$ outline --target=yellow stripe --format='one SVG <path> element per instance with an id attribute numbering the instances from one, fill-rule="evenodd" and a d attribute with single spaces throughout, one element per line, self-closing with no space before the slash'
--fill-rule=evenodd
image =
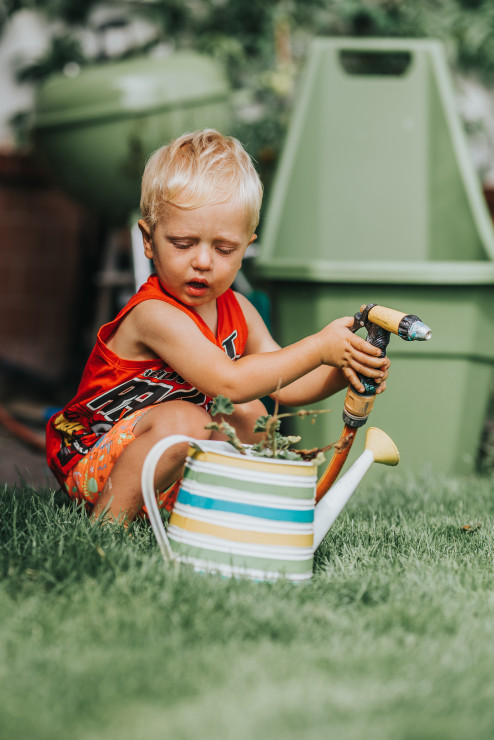
<path id="1" fill-rule="evenodd" d="M 263 462 L 259 460 L 242 456 L 232 457 L 212 452 L 201 452 L 194 448 L 190 447 L 188 453 L 190 457 L 202 462 L 208 462 L 216 464 L 257 471 L 270 474 L 290 475 L 308 477 L 313 477 L 316 473 L 316 466 L 305 463 L 304 465 L 285 465 L 281 463 Z"/>
<path id="2" fill-rule="evenodd" d="M 183 517 L 177 513 L 173 512 L 170 518 L 170 526 L 175 526 L 186 531 L 209 535 L 232 541 L 253 544 L 280 545 L 306 548 L 313 546 L 313 534 L 298 535 L 256 532 L 252 531 L 234 529 L 199 521 L 189 518 Z"/>

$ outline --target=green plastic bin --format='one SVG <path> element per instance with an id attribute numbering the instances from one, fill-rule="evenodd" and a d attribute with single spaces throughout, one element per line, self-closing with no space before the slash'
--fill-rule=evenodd
<path id="1" fill-rule="evenodd" d="M 140 195 L 140 182 L 146 158 L 157 148 L 184 132 L 209 127 L 227 132 L 231 126 L 231 90 L 223 68 L 211 57 L 190 51 L 178 51 L 167 56 L 140 58 L 85 67 L 74 79 L 61 74 L 52 76 L 39 90 L 35 104 L 34 127 L 36 148 L 71 194 L 100 213 L 110 222 L 126 224 L 130 212 L 138 207 Z"/>
<path id="2" fill-rule="evenodd" d="M 492 226 L 456 111 L 455 99 L 441 43 L 431 40 L 338 39 L 318 39 L 313 42 L 267 209 L 255 272 L 269 287 L 277 337 L 282 344 L 291 343 L 340 316 L 354 314 L 362 304 L 377 303 L 419 316 L 433 329 L 430 343 L 407 343 L 392 335 L 388 351 L 392 364 L 387 393 L 377 399 L 368 424 L 383 428 L 400 448 L 402 468 L 412 470 L 431 469 L 454 474 L 473 470 L 493 382 L 494 350 L 494 238 Z M 318 405 L 335 412 L 321 416 L 313 427 L 304 420 L 295 421 L 295 431 L 303 436 L 304 446 L 323 444 L 338 438 L 342 428 L 343 392 Z"/>

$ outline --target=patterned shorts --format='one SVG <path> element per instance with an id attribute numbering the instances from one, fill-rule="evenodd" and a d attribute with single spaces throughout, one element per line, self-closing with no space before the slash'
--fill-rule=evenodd
<path id="1" fill-rule="evenodd" d="M 101 493 L 116 461 L 130 442 L 135 439 L 134 430 L 135 424 L 148 412 L 150 407 L 136 411 L 115 424 L 110 431 L 103 435 L 87 454 L 70 470 L 65 482 L 65 488 L 69 496 L 74 499 L 84 501 L 87 509 L 91 510 Z M 169 488 L 158 495 L 158 504 L 160 508 L 171 510 L 178 494 L 179 480 Z M 147 513 L 144 506 L 142 512 Z"/>

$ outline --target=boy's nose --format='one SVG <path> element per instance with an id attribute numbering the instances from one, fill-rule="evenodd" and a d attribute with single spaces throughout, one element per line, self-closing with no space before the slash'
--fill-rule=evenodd
<path id="1" fill-rule="evenodd" d="M 210 269 L 212 263 L 211 252 L 207 245 L 199 245 L 194 254 L 193 267 L 202 270 L 206 270 Z"/>

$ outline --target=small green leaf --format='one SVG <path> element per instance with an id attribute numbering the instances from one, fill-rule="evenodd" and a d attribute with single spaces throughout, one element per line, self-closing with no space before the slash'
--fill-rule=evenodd
<path id="1" fill-rule="evenodd" d="M 231 400 L 224 396 L 218 394 L 213 400 L 210 412 L 211 416 L 214 416 L 218 414 L 227 415 L 231 415 L 234 410 L 234 405 Z"/>
<path id="2" fill-rule="evenodd" d="M 267 457 L 272 458 L 273 456 L 273 452 L 271 448 L 267 447 L 262 447 L 259 445 L 255 445 L 252 447 L 252 451 L 255 452 L 255 455 L 261 457 Z"/>
<path id="3" fill-rule="evenodd" d="M 315 458 L 312 461 L 315 466 L 319 466 L 323 464 L 326 460 L 325 456 L 323 452 L 319 452 Z"/>
<path id="4" fill-rule="evenodd" d="M 205 428 L 210 430 L 215 431 L 222 432 L 222 429 L 219 423 L 215 422 L 210 422 L 209 424 L 205 426 Z"/>
<path id="5" fill-rule="evenodd" d="M 302 457 L 296 452 L 292 450 L 287 449 L 283 449 L 278 451 L 277 458 L 288 460 L 297 461 L 301 461 Z"/>
<path id="6" fill-rule="evenodd" d="M 273 417 L 269 415 L 261 415 L 256 421 L 254 427 L 254 432 L 265 432 L 268 424 L 270 423 Z M 277 420 L 275 429 L 279 429 L 281 423 L 280 420 Z"/>
<path id="7" fill-rule="evenodd" d="M 244 447 L 240 441 L 237 436 L 236 431 L 230 424 L 223 420 L 220 422 L 222 423 L 212 422 L 204 427 L 208 429 L 222 433 L 226 437 L 228 442 L 241 454 L 245 455 L 246 453 Z"/>

